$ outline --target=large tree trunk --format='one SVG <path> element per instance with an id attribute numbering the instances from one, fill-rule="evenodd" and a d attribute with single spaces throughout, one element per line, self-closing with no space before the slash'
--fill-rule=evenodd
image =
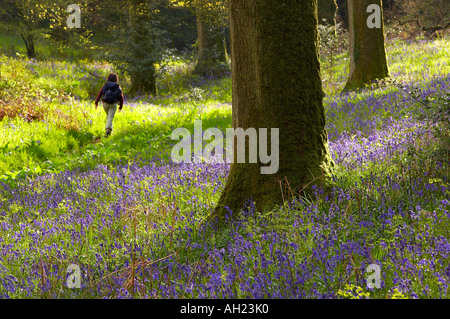
<path id="1" fill-rule="evenodd" d="M 285 0 L 282 4 L 277 0 L 229 0 L 231 35 L 232 67 L 232 115 L 234 128 L 267 128 L 269 134 L 272 128 L 279 128 L 279 171 L 273 175 L 262 175 L 260 169 L 262 163 L 249 163 L 247 142 L 246 164 L 236 163 L 232 164 L 226 185 L 212 217 L 223 217 L 229 207 L 236 216 L 250 197 L 255 203 L 258 210 L 272 209 L 275 205 L 280 204 L 291 195 L 298 195 L 300 191 L 309 186 L 327 181 L 331 174 L 332 161 L 329 155 L 325 127 L 325 116 L 322 101 L 324 94 L 322 90 L 317 47 L 318 43 L 317 20 L 317 0 Z M 268 139 L 270 145 L 270 133 Z"/>
<path id="2" fill-rule="evenodd" d="M 350 46 L 350 71 L 349 78 L 344 90 L 350 90 L 359 88 L 366 84 L 370 83 L 376 79 L 382 79 L 388 76 L 388 69 L 384 41 L 384 28 L 381 3 L 381 0 L 348 0 L 349 20 Z M 372 13 L 367 13 L 367 9 L 370 4 L 375 4 L 379 6 L 381 11 L 381 28 L 369 28 L 367 24 L 367 20 Z"/>
<path id="3" fill-rule="evenodd" d="M 224 39 L 223 28 L 212 25 L 204 22 L 201 11 L 197 9 L 196 14 L 198 41 L 198 61 L 194 71 L 196 74 L 207 75 L 212 70 L 217 63 L 227 62 L 226 55 L 226 48 L 224 45 Z"/>

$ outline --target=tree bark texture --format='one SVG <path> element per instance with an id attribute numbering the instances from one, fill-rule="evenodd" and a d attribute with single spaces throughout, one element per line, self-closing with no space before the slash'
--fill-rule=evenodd
<path id="1" fill-rule="evenodd" d="M 325 130 L 325 116 L 322 102 L 324 94 L 322 89 L 318 54 L 317 7 L 317 0 L 245 0 L 229 0 L 230 18 L 232 63 L 232 118 L 234 128 L 267 128 L 269 134 L 271 128 L 279 128 L 279 171 L 273 175 L 261 175 L 260 170 L 261 163 L 252 164 L 248 162 L 248 144 L 246 155 L 247 160 L 245 164 L 236 163 L 232 164 L 226 185 L 212 217 L 222 217 L 230 208 L 236 216 L 250 197 L 256 204 L 256 208 L 261 211 L 273 209 L 274 205 L 281 204 L 289 197 L 297 195 L 305 188 L 325 182 L 330 177 L 333 164 L 328 151 L 327 134 Z"/>
<path id="2" fill-rule="evenodd" d="M 388 77 L 388 69 L 384 41 L 384 28 L 382 12 L 381 0 L 348 0 L 350 47 L 350 69 L 349 78 L 344 90 L 351 90 L 359 88 L 377 79 L 382 79 Z M 367 7 L 372 4 L 380 6 L 381 12 L 381 28 L 369 28 L 367 24 L 367 20 L 371 13 L 367 13 Z"/>

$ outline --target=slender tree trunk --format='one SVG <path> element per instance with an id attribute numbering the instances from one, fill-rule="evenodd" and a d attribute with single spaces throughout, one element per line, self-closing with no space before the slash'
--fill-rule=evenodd
<path id="1" fill-rule="evenodd" d="M 343 26 L 347 31 L 348 29 L 348 23 L 349 25 L 348 19 L 348 15 L 347 0 L 336 0 L 336 3 L 338 7 L 336 15 L 336 21 L 337 23 L 341 22 Z"/>
<path id="2" fill-rule="evenodd" d="M 156 93 L 156 79 L 155 70 L 152 65 L 145 67 L 145 70 L 141 71 L 130 72 L 130 85 L 131 83 L 130 92 L 145 92 L 153 94 Z M 143 41 L 142 38 L 145 37 L 145 30 L 142 30 L 142 25 L 148 18 L 147 14 L 139 13 L 139 7 L 145 4 L 145 0 L 132 0 L 129 4 L 129 27 L 133 32 L 133 41 L 137 46 Z M 148 52 L 140 51 L 134 51 L 136 61 L 145 59 Z"/>
<path id="3" fill-rule="evenodd" d="M 337 5 L 335 1 L 336 0 L 318 0 L 318 20 L 319 24 L 323 23 L 323 19 L 324 20 L 330 25 L 335 26 L 336 22 L 336 17 Z"/>
<path id="4" fill-rule="evenodd" d="M 207 46 L 206 26 L 205 24 L 200 17 L 200 15 L 198 12 L 196 16 L 196 20 L 198 39 L 198 56 L 199 61 L 201 61 L 207 58 L 206 50 Z"/>
<path id="5" fill-rule="evenodd" d="M 136 26 L 137 22 L 137 14 L 136 12 L 140 4 L 140 0 L 131 0 L 129 3 L 128 13 L 129 15 L 129 28 L 130 30 L 134 30 Z M 130 73 L 130 85 L 131 83 L 130 90 L 131 92 L 135 92 L 142 91 L 142 79 L 140 75 L 136 74 Z M 136 33 L 134 33 L 133 40 L 135 44 L 138 40 L 136 36 Z"/>
<path id="6" fill-rule="evenodd" d="M 349 78 L 344 90 L 351 90 L 359 88 L 366 84 L 370 83 L 376 79 L 382 79 L 388 77 L 388 69 L 384 41 L 384 28 L 382 12 L 381 0 L 348 0 L 349 20 L 350 46 L 350 71 Z M 368 6 L 374 4 L 380 6 L 381 24 L 381 28 L 369 28 L 367 22 L 371 13 L 367 13 Z"/>
<path id="7" fill-rule="evenodd" d="M 226 62 L 226 47 L 224 46 L 223 35 L 220 28 L 209 24 L 205 22 L 202 16 L 201 10 L 197 9 L 196 12 L 196 21 L 198 37 L 198 61 L 194 73 L 206 75 L 212 68 L 213 70 L 215 63 Z"/>
<path id="8" fill-rule="evenodd" d="M 329 155 L 324 111 L 322 100 L 324 95 L 321 84 L 318 54 L 317 9 L 317 0 L 285 0 L 282 4 L 277 0 L 229 0 L 230 16 L 232 63 L 232 108 L 233 128 L 253 129 L 267 128 L 269 134 L 272 128 L 279 128 L 279 168 L 277 173 L 272 175 L 263 175 L 260 170 L 261 162 L 253 164 L 248 162 L 248 141 L 247 143 L 245 164 L 237 163 L 232 164 L 226 185 L 212 217 L 223 217 L 229 207 L 236 216 L 250 197 L 255 203 L 258 210 L 271 209 L 293 195 L 297 195 L 304 189 L 327 181 L 330 176 L 333 163 Z M 270 147 L 270 133 L 267 143 Z"/>
<path id="9" fill-rule="evenodd" d="M 36 55 L 35 47 L 34 43 L 35 39 L 33 35 L 34 34 L 23 32 L 25 33 L 21 33 L 21 37 L 25 44 L 26 45 L 27 55 L 30 58 L 34 58 Z"/>

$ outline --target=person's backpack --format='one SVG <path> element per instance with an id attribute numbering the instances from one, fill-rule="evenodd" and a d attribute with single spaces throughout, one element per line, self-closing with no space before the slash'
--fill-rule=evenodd
<path id="1" fill-rule="evenodd" d="M 104 86 L 103 91 L 103 96 L 102 100 L 107 103 L 112 104 L 117 103 L 118 101 L 119 96 L 120 92 L 119 86 L 117 83 L 113 82 L 109 82 Z"/>

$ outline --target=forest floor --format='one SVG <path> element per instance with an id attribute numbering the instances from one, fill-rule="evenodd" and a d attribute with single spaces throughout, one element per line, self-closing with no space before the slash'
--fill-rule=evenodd
<path id="1" fill-rule="evenodd" d="M 204 128 L 217 127 L 223 131 L 231 125 L 231 78 L 202 78 L 191 75 L 194 63 L 174 56 L 159 69 L 158 96 L 140 95 L 126 98 L 123 111 L 115 116 L 113 135 L 103 138 L 105 117 L 102 109 L 95 110 L 93 99 L 112 67 L 101 61 L 30 60 L 21 55 L 14 57 L 0 56 L 0 240 L 0 298 L 447 298 L 450 278 L 450 191 L 448 145 L 448 125 L 419 116 L 443 106 L 450 90 L 450 40 L 450 39 L 408 41 L 390 40 L 386 45 L 391 78 L 356 92 L 340 94 L 348 75 L 348 53 L 338 55 L 332 69 L 323 62 L 323 81 L 330 151 L 336 164 L 331 195 L 316 189 L 316 199 L 301 197 L 265 213 L 255 212 L 251 204 L 245 210 L 241 219 L 219 229 L 201 223 L 218 200 L 229 170 L 228 164 L 173 164 L 170 160 L 172 130 L 184 126 L 193 132 L 193 120 L 202 119 Z M 68 265 L 78 265 L 81 269 L 81 289 L 67 288 Z M 380 288 L 367 288 L 368 265 L 380 266 Z M 125 78 L 121 83 L 126 95 L 128 84 Z"/>

